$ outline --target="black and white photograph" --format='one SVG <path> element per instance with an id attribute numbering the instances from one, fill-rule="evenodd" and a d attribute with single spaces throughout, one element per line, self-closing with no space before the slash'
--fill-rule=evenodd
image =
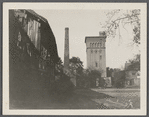
<path id="1" fill-rule="evenodd" d="M 147 45 L 147 4 L 145 3 L 4 3 L 3 6 L 3 114 L 8 115 L 146 115 L 147 83 L 147 62 L 146 64 L 147 57 L 146 53 Z"/>

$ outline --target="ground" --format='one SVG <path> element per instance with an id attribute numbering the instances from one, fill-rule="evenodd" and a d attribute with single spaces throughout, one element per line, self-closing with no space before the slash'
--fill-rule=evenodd
<path id="1" fill-rule="evenodd" d="M 103 93 L 113 97 L 113 98 L 104 99 L 100 100 L 102 99 L 99 100 L 95 99 L 93 100 L 97 102 L 97 103 L 101 103 L 111 108 L 117 108 L 121 109 L 126 108 L 139 109 L 140 107 L 140 91 L 139 89 L 135 89 L 131 88 L 130 89 L 126 88 L 122 89 L 114 89 L 108 88 L 110 89 L 92 89 L 92 90 L 97 92 L 99 93 Z"/>
<path id="2" fill-rule="evenodd" d="M 24 100 L 12 100 L 10 104 L 10 109 L 112 109 L 116 108 L 117 109 L 129 108 L 131 107 L 127 107 L 132 104 L 134 106 L 130 108 L 140 108 L 140 90 L 138 89 L 101 89 L 96 88 L 92 89 L 75 89 L 74 93 L 72 95 L 68 96 L 58 95 L 60 96 L 55 97 L 51 94 L 45 91 L 42 95 L 34 95 L 34 98 L 30 98 L 28 95 L 29 98 Z"/>

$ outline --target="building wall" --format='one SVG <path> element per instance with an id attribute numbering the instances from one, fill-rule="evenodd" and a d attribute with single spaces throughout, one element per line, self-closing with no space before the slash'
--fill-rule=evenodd
<path id="1" fill-rule="evenodd" d="M 126 71 L 126 79 L 133 79 L 137 78 L 137 71 Z"/>
<path id="2" fill-rule="evenodd" d="M 101 72 L 102 76 L 102 77 L 106 77 L 106 46 L 105 48 L 106 37 L 104 36 L 100 36 L 96 37 L 86 37 L 85 42 L 86 42 L 86 46 L 87 62 L 87 66 L 89 69 L 93 69 L 98 70 Z"/>
<path id="3" fill-rule="evenodd" d="M 48 22 L 43 21 L 36 15 L 31 13 L 27 10 L 14 10 L 14 14 L 20 25 L 20 28 L 22 28 L 22 31 L 25 34 L 27 35 L 22 35 L 22 33 L 21 34 L 18 28 L 18 30 L 19 36 L 18 34 L 17 46 L 21 49 L 25 50 L 30 57 L 35 56 L 39 56 L 34 59 L 38 59 L 38 63 L 37 64 L 38 68 L 43 70 L 47 70 L 47 65 L 46 63 L 50 60 L 46 60 L 48 59 L 46 58 L 51 59 L 52 56 L 51 53 L 56 53 L 51 51 L 57 48 L 50 48 L 49 50 L 46 48 L 52 45 L 47 45 L 47 47 L 44 45 L 49 44 L 49 40 L 52 38 L 50 29 L 47 28 L 48 26 Z M 29 41 L 27 41 L 23 38 L 28 38 Z M 32 51 L 39 51 L 36 54 Z M 52 43 L 53 45 L 54 47 L 54 43 Z M 33 11 L 32 11 L 33 13 L 35 12 Z M 45 44 L 43 43 L 47 43 Z M 46 32 L 45 30 L 46 29 Z"/>
<path id="4" fill-rule="evenodd" d="M 38 25 L 41 22 L 36 22 L 33 29 L 27 30 L 28 22 L 24 23 L 25 19 L 23 18 L 35 20 L 35 16 L 30 14 L 31 15 L 26 16 L 24 10 L 20 11 L 10 10 L 9 13 L 9 67 L 9 88 L 10 108 L 13 108 L 15 103 L 16 102 L 20 100 L 20 101 L 24 101 L 29 99 L 31 100 L 35 100 L 35 98 L 41 98 L 43 97 L 45 92 L 44 91 L 49 89 L 54 79 L 54 75 L 55 65 L 54 61 L 51 57 L 52 53 L 56 53 L 57 49 L 52 46 L 49 50 L 42 45 L 38 39 L 42 40 L 41 36 L 43 33 L 38 35 L 40 27 L 39 29 Z M 48 30 L 46 34 L 45 35 L 49 34 L 48 35 L 46 39 L 47 40 L 54 39 L 49 37 L 49 36 L 52 32 Z M 31 35 L 28 35 L 30 31 L 31 33 L 32 31 Z M 38 46 L 42 47 L 42 49 L 40 48 L 39 50 Z M 56 43 L 52 43 L 53 46 Z M 19 14 L 19 16 L 16 15 Z M 47 22 L 46 25 L 48 25 Z"/>
<path id="5" fill-rule="evenodd" d="M 138 71 L 130 70 L 131 71 L 126 71 L 126 77 L 127 85 L 131 85 L 129 86 L 133 85 L 140 86 L 140 73 Z"/>

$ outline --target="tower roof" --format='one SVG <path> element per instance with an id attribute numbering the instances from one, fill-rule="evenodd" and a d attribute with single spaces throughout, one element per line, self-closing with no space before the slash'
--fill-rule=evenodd
<path id="1" fill-rule="evenodd" d="M 87 39 L 88 38 L 106 38 L 107 36 L 106 37 L 106 32 L 104 31 L 100 31 L 99 34 L 99 36 L 89 36 L 85 37 L 85 44 Z"/>
<path id="2" fill-rule="evenodd" d="M 89 36 L 85 37 L 85 44 L 86 42 L 87 39 L 100 38 L 106 38 L 106 36 L 104 35 L 100 36 Z"/>

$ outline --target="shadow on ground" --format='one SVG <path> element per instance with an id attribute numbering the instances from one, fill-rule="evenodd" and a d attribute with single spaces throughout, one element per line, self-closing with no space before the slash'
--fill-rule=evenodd
<path id="1" fill-rule="evenodd" d="M 100 105 L 97 103 L 91 100 L 92 98 L 97 99 L 109 98 L 113 98 L 113 97 L 102 93 L 98 93 L 89 89 L 75 89 L 73 94 L 69 95 L 59 95 L 54 93 L 50 93 L 46 91 L 43 91 L 41 95 L 41 93 L 39 94 L 34 92 L 30 95 L 28 95 L 28 98 L 24 99 L 25 98 L 21 99 L 15 100 L 12 99 L 10 105 L 10 109 L 96 109 L 109 108 L 101 104 Z"/>

